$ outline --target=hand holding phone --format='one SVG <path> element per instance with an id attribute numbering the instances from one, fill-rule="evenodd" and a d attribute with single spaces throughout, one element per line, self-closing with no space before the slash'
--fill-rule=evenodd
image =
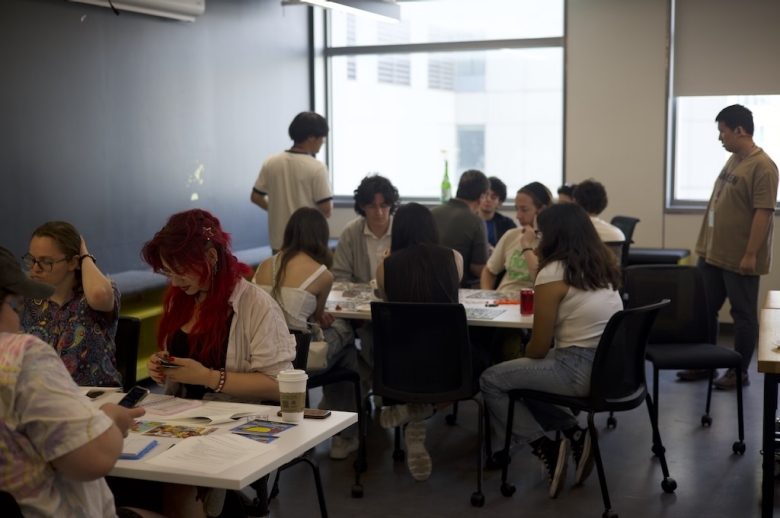
<path id="1" fill-rule="evenodd" d="M 143 387 L 135 386 L 119 401 L 118 405 L 123 407 L 132 409 L 136 407 L 149 395 L 150 391 Z"/>
<path id="2" fill-rule="evenodd" d="M 158 359 L 158 363 L 161 367 L 168 368 L 178 368 L 183 366 L 170 361 L 168 358 L 160 356 L 161 355 L 157 354 L 156 355 Z"/>

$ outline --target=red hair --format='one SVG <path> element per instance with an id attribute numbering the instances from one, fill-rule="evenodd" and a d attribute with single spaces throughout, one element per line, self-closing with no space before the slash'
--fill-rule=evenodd
<path id="1" fill-rule="evenodd" d="M 249 266 L 238 261 L 230 250 L 230 235 L 222 230 L 219 220 L 207 211 L 193 209 L 172 215 L 166 224 L 142 249 L 141 256 L 157 273 L 165 269 L 162 263 L 163 259 L 170 265 L 176 275 L 195 275 L 202 286 L 210 282 L 208 294 L 200 309 L 199 316 L 188 336 L 190 357 L 211 368 L 221 368 L 225 355 L 224 345 L 229 333 L 227 322 L 230 315 L 228 301 L 237 282 L 244 276 L 253 272 Z M 196 297 L 188 295 L 180 289 L 169 285 L 164 298 L 164 310 L 158 330 L 158 348 L 163 351 L 175 333 L 191 319 L 196 306 Z M 216 275 L 206 253 L 212 248 L 217 252 Z"/>

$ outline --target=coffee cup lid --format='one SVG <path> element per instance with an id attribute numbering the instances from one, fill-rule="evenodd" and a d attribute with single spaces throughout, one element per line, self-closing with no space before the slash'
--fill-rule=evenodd
<path id="1" fill-rule="evenodd" d="M 297 369 L 289 369 L 287 370 L 279 371 L 278 378 L 286 381 L 296 381 L 307 380 L 308 378 L 306 371 Z"/>

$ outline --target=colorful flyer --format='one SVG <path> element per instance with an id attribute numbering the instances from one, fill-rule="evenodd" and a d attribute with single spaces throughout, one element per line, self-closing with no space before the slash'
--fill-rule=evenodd
<path id="1" fill-rule="evenodd" d="M 217 428 L 200 428 L 183 426 L 179 426 L 167 424 L 162 424 L 145 432 L 143 435 L 151 436 L 175 438 L 184 438 L 207 435 L 217 430 Z"/>
<path id="2" fill-rule="evenodd" d="M 157 427 L 165 424 L 166 423 L 155 421 L 135 421 L 134 425 L 130 428 L 129 432 L 139 433 L 143 433 Z"/>
<path id="3" fill-rule="evenodd" d="M 253 420 L 231 429 L 231 432 L 243 435 L 256 435 L 270 437 L 276 436 L 279 432 L 280 433 L 297 425 L 294 424 L 257 420 Z"/>

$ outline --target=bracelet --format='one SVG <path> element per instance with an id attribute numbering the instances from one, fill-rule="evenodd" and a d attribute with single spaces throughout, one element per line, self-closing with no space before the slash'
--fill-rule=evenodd
<path id="1" fill-rule="evenodd" d="M 528 248 L 524 248 L 521 250 L 521 254 L 523 254 L 527 251 L 533 251 L 533 248 L 527 247 Z"/>
<path id="2" fill-rule="evenodd" d="M 220 378 L 219 383 L 217 387 L 214 391 L 217 393 L 221 392 L 224 386 L 226 379 L 226 372 L 224 368 L 220 368 Z"/>
<path id="3" fill-rule="evenodd" d="M 84 259 L 87 258 L 93 259 L 92 260 L 95 265 L 97 263 L 96 259 L 93 255 L 89 254 L 83 254 L 85 255 L 81 255 L 79 259 L 79 265 L 81 268 L 81 263 L 82 265 Z"/>
<path id="4" fill-rule="evenodd" d="M 211 369 L 209 369 L 207 380 L 207 383 L 203 386 L 206 388 L 211 388 L 210 385 L 210 381 L 213 370 Z"/>

